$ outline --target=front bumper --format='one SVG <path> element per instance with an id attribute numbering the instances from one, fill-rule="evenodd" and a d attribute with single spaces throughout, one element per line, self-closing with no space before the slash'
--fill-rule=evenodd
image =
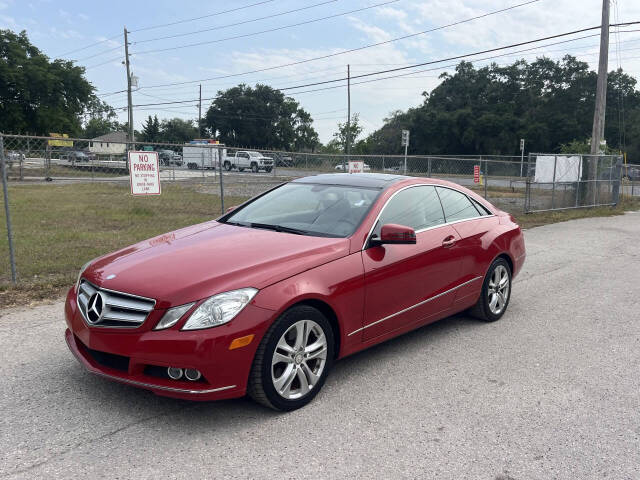
<path id="1" fill-rule="evenodd" d="M 70 350 L 82 365 L 90 372 L 109 379 L 148 390 L 159 395 L 192 400 L 217 400 L 244 396 L 246 392 L 247 382 L 255 352 L 275 313 L 249 304 L 234 320 L 225 325 L 200 331 L 180 331 L 175 327 L 159 331 L 151 330 L 165 311 L 154 310 L 141 327 L 132 329 L 89 327 L 80 314 L 76 303 L 75 287 L 68 292 L 65 308 L 66 330 L 65 339 Z M 170 366 L 182 368 L 196 368 L 203 374 L 199 381 L 175 380 L 158 374 Z M 232 339 L 254 334 L 254 340 L 246 347 L 229 350 Z"/>

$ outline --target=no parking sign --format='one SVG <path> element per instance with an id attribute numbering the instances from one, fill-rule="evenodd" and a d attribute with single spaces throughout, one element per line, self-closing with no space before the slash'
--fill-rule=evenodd
<path id="1" fill-rule="evenodd" d="M 141 151 L 128 151 L 129 163 L 129 167 L 131 191 L 131 195 L 160 195 L 161 191 L 159 172 L 159 161 L 157 152 Z"/>

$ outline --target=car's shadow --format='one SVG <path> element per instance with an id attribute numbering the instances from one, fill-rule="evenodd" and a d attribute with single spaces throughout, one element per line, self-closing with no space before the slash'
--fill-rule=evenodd
<path id="1" fill-rule="evenodd" d="M 83 400 L 110 412 L 114 418 L 130 417 L 133 410 L 138 418 L 135 425 L 148 421 L 160 420 L 155 428 L 202 430 L 210 432 L 232 426 L 239 426 L 255 428 L 281 414 L 261 406 L 246 398 L 212 402 L 186 401 L 157 396 L 150 392 L 103 379 L 81 371 L 81 366 L 72 364 L 71 358 L 68 366 L 73 372 L 69 377 L 69 382 L 82 382 L 81 395 L 85 396 Z M 428 345 L 436 344 L 443 339 L 461 329 L 482 328 L 483 323 L 464 315 L 455 315 L 400 336 L 336 362 L 325 387 L 312 404 L 319 402 L 332 403 L 331 398 L 344 389 L 351 391 L 350 383 L 355 382 L 379 372 L 380 364 L 397 357 L 410 357 L 418 353 Z"/>

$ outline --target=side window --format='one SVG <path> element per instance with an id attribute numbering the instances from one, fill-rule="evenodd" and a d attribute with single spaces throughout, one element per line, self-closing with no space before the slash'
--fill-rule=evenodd
<path id="1" fill-rule="evenodd" d="M 444 211 L 445 217 L 447 222 L 452 222 L 476 217 L 480 216 L 477 209 L 476 209 L 467 196 L 455 190 L 441 187 L 437 187 L 438 194 Z"/>
<path id="2" fill-rule="evenodd" d="M 410 227 L 415 230 L 419 230 L 442 224 L 445 220 L 440 202 L 433 186 L 418 186 L 404 189 L 396 195 L 387 203 L 382 212 L 374 230 L 374 233 L 379 236 L 382 225 L 392 223 Z"/>
<path id="3" fill-rule="evenodd" d="M 491 212 L 484 206 L 479 202 L 472 198 L 471 199 L 474 205 L 482 217 L 483 216 L 491 215 Z"/>

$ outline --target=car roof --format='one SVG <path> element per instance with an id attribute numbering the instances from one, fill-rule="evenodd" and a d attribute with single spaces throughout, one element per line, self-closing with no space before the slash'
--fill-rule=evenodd
<path id="1" fill-rule="evenodd" d="M 341 173 L 334 173 L 330 174 L 322 174 L 295 179 L 291 183 L 305 183 L 360 187 L 365 187 L 381 189 L 385 189 L 394 184 L 412 178 L 407 176 L 386 174 L 370 173 L 353 174 Z"/>

